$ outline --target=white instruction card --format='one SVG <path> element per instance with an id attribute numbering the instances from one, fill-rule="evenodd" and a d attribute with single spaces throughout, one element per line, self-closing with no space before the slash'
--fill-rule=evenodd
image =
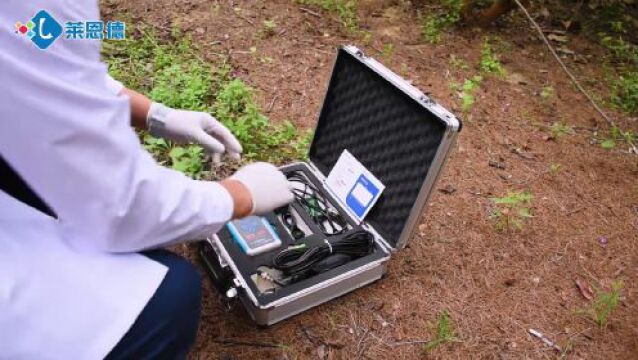
<path id="1" fill-rule="evenodd" d="M 346 150 L 344 150 L 329 174 L 326 181 L 326 185 L 334 194 L 359 220 L 363 220 L 378 199 L 385 188 L 383 184 L 350 153 Z"/>

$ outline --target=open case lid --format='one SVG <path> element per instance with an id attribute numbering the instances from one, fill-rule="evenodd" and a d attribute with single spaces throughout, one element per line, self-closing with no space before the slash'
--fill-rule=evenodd
<path id="1" fill-rule="evenodd" d="M 405 246 L 422 212 L 456 134 L 460 131 L 461 122 L 449 112 L 397 75 L 375 60 L 365 56 L 360 50 L 352 46 L 343 46 L 339 50 L 309 153 L 310 162 L 326 177 L 345 148 L 386 186 L 378 201 L 365 218 L 365 222 L 371 226 L 395 249 Z"/>

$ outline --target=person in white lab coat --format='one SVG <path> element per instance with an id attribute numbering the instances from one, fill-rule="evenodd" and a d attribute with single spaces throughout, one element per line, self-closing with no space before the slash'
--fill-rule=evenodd
<path id="1" fill-rule="evenodd" d="M 26 36 L 15 33 L 12 25 L 19 20 L 25 21 L 44 8 L 61 24 L 100 19 L 96 0 L 60 1 L 39 1 L 5 0 L 0 3 L 0 183 L 0 359 L 80 359 L 121 358 L 183 358 L 194 340 L 199 314 L 200 278 L 191 266 L 176 255 L 158 249 L 168 245 L 209 236 L 230 219 L 269 211 L 292 201 L 288 180 L 274 166 L 264 163 L 247 165 L 228 179 L 218 182 L 196 181 L 157 164 L 141 145 L 131 125 L 148 126 L 151 133 L 174 140 L 199 143 L 212 152 L 238 156 L 242 148 L 228 130 L 208 114 L 171 109 L 159 104 L 153 104 L 144 96 L 126 89 L 108 76 L 106 67 L 100 60 L 99 41 L 59 39 L 46 50 L 37 49 Z"/>

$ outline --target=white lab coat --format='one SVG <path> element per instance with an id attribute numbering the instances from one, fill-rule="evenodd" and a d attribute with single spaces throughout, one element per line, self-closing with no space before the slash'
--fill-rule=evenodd
<path id="1" fill-rule="evenodd" d="M 46 50 L 38 50 L 26 37 L 14 33 L 13 24 L 17 21 L 25 22 L 40 9 L 48 10 L 60 23 L 100 19 L 96 0 L 42 1 L 3 0 L 0 5 L 0 154 L 59 217 L 56 221 L 0 191 L 0 359 L 97 359 L 106 356 L 131 326 L 164 277 L 166 267 L 134 252 L 189 239 L 196 239 L 216 231 L 232 215 L 232 198 L 218 183 L 194 181 L 175 171 L 161 167 L 144 151 L 130 125 L 129 98 L 115 95 L 119 88 L 108 76 L 105 65 L 100 62 L 98 41 L 60 39 Z M 128 23 L 129 35 L 135 24 Z"/>

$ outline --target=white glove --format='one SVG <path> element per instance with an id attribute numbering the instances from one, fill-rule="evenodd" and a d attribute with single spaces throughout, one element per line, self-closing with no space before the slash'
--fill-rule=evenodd
<path id="1" fill-rule="evenodd" d="M 251 214 L 263 215 L 275 209 L 285 205 L 293 201 L 292 185 L 287 179 L 284 174 L 271 164 L 263 162 L 258 162 L 241 167 L 235 174 L 229 178 L 241 182 L 250 192 L 252 199 L 252 209 Z"/>
<path id="2" fill-rule="evenodd" d="M 208 152 L 214 154 L 223 154 L 225 151 L 231 158 L 239 159 L 242 149 L 239 142 L 228 129 L 208 113 L 173 109 L 158 103 L 153 102 L 147 116 L 147 125 L 149 132 L 152 136 L 159 137 L 174 141 L 178 143 L 195 143 L 200 145 Z"/>

